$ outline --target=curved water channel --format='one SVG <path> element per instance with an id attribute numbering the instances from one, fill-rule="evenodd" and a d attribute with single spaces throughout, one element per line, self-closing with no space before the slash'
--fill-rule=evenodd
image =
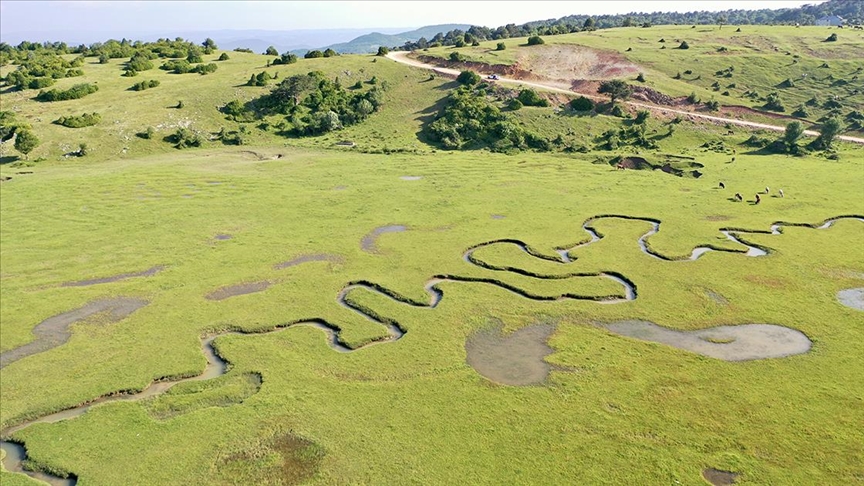
<path id="1" fill-rule="evenodd" d="M 369 281 L 350 282 L 337 295 L 336 301 L 341 305 L 386 328 L 388 333 L 386 337 L 353 348 L 341 341 L 339 327 L 320 318 L 292 322 L 260 331 L 226 331 L 201 337 L 201 349 L 208 362 L 204 371 L 197 376 L 154 382 L 138 393 L 122 393 L 103 396 L 81 405 L 12 426 L 0 431 L 0 436 L 5 438 L 35 423 L 52 423 L 81 416 L 95 405 L 118 401 L 134 401 L 160 395 L 179 383 L 212 379 L 224 375 L 231 365 L 218 354 L 213 346 L 214 339 L 229 334 L 257 334 L 273 332 L 300 325 L 316 327 L 326 333 L 330 347 L 335 351 L 346 353 L 360 350 L 376 344 L 398 341 L 407 332 L 397 321 L 381 316 L 372 310 L 353 302 L 348 296 L 353 290 L 364 289 L 413 307 L 434 309 L 444 297 L 444 292 L 437 285 L 443 282 L 479 283 L 495 286 L 528 299 L 541 301 L 574 300 L 587 300 L 599 303 L 619 303 L 631 301 L 637 298 L 636 284 L 617 272 L 585 273 L 573 273 L 561 275 L 543 275 L 512 267 L 493 266 L 474 257 L 472 253 L 479 248 L 499 243 L 514 244 L 533 257 L 562 264 L 572 263 L 569 252 L 604 238 L 590 224 L 595 221 L 606 218 L 618 218 L 645 221 L 652 224 L 652 228 L 637 240 L 641 250 L 652 257 L 668 261 L 675 261 L 654 251 L 647 245 L 647 238 L 661 230 L 659 220 L 618 215 L 605 215 L 588 219 L 581 227 L 592 237 L 588 242 L 556 249 L 560 259 L 540 254 L 521 241 L 512 239 L 496 240 L 472 246 L 463 253 L 463 260 L 488 270 L 509 272 L 536 279 L 562 279 L 586 277 L 602 277 L 611 279 L 623 287 L 622 295 L 589 296 L 565 293 L 553 296 L 536 295 L 496 279 L 440 274 L 429 279 L 424 287 L 429 297 L 428 302 L 415 300 Z M 23 469 L 28 457 L 23 444 L 3 439 L 0 445 L 5 454 L 2 465 L 9 471 L 22 473 L 55 486 L 68 486 L 76 484 L 77 478 L 73 473 L 66 478 Z M 779 222 L 771 225 L 771 231 L 720 229 L 728 238 L 747 247 L 746 256 L 763 256 L 768 254 L 768 249 L 750 244 L 739 238 L 738 233 L 781 234 L 783 226 L 803 226 L 820 229 L 828 228 L 841 219 L 853 219 L 864 222 L 864 216 L 840 216 L 827 220 L 819 225 L 813 225 Z M 687 260 L 695 260 L 708 251 L 744 252 L 710 247 L 696 247 Z"/>

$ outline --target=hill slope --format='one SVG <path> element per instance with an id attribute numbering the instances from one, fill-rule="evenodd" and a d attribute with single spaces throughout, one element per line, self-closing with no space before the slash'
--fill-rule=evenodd
<path id="1" fill-rule="evenodd" d="M 348 42 L 332 44 L 324 48 L 330 48 L 340 53 L 373 53 L 381 46 L 391 47 L 401 45 L 408 41 L 413 42 L 418 40 L 423 37 L 430 38 L 437 34 L 455 30 L 467 30 L 471 25 L 461 24 L 443 24 L 422 27 L 418 29 L 391 35 L 375 32 L 358 37 Z"/>

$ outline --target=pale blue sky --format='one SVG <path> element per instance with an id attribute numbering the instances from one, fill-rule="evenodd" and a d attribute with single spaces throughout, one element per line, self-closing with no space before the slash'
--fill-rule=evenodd
<path id="1" fill-rule="evenodd" d="M 68 32 L 110 33 L 127 32 L 127 37 L 150 32 L 182 31 L 187 32 L 222 29 L 256 29 L 273 30 L 414 27 L 445 23 L 477 24 L 492 27 L 507 24 L 554 18 L 574 14 L 625 13 L 635 11 L 676 11 L 775 8 L 793 7 L 821 1 L 768 0 L 725 1 L 493 1 L 434 2 L 430 1 L 373 2 L 318 1 L 297 2 L 253 1 L 39 1 L 0 0 L 0 37 L 8 37 L 15 33 L 40 34 L 38 40 L 58 40 L 50 35 Z"/>

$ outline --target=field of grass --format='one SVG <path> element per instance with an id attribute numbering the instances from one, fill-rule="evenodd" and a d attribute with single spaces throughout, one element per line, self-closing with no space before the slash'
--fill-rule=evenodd
<path id="1" fill-rule="evenodd" d="M 860 145 L 837 143 L 838 159 L 765 155 L 741 145 L 752 132 L 683 121 L 669 137 L 665 120 L 649 120 L 658 148 L 566 153 L 439 151 L 417 135 L 455 84 L 380 57 L 354 56 L 302 61 L 279 69 L 280 78 L 317 69 L 355 81 L 376 77 L 389 85 L 382 110 L 360 125 L 319 137 L 289 138 L 252 127 L 250 145 L 230 148 L 211 141 L 199 149 L 176 150 L 160 139 L 182 123 L 206 132 L 238 128 L 215 109 L 228 101 L 256 97 L 268 89 L 237 86 L 263 68 L 264 56 L 232 52 L 214 75 L 175 75 L 155 70 L 124 79 L 118 63 L 84 65 L 85 81 L 98 82 L 100 91 L 74 102 L 37 103 L 33 91 L 2 93 L 4 110 L 13 110 L 44 142 L 26 161 L 3 159 L 0 192 L 0 353 L 33 341 L 36 324 L 101 298 L 144 298 L 149 304 L 113 324 L 99 316 L 72 325 L 69 342 L 4 366 L 0 375 L 0 430 L 118 392 L 143 390 L 153 381 L 196 376 L 206 369 L 201 337 L 219 333 L 212 346 L 230 365 L 222 377 L 180 383 L 165 393 L 144 399 L 98 404 L 74 419 L 31 425 L 10 435 L 26 445 L 33 467 L 77 475 L 81 484 L 386 484 L 390 483 L 701 484 L 705 467 L 737 472 L 739 484 L 849 484 L 864 475 L 861 393 L 862 313 L 837 302 L 837 291 L 864 286 L 864 222 L 845 218 L 828 228 L 784 227 L 781 234 L 767 234 L 772 222 L 817 224 L 840 215 L 864 215 L 864 159 Z M 682 331 L 753 322 L 801 330 L 814 344 L 807 354 L 733 363 L 611 333 L 597 324 L 637 318 Z M 466 362 L 466 341 L 477 332 L 501 325 L 506 333 L 537 323 L 553 324 L 551 374 L 541 386 L 506 386 L 487 380 Z M 510 114 L 528 130 L 592 146 L 596 136 L 625 122 L 618 118 L 528 107 Z M 735 251 L 707 253 L 695 261 L 664 261 L 641 252 L 637 240 L 652 227 L 644 221 L 603 217 L 592 224 L 603 239 L 572 251 L 568 265 L 530 256 L 511 244 L 482 246 L 472 255 L 495 267 L 515 267 L 523 274 L 481 268 L 463 259 L 466 249 L 499 239 L 520 240 L 536 254 L 557 258 L 555 250 L 589 240 L 582 223 L 601 214 L 660 220 L 660 231 L 647 239 L 652 251 L 673 259 L 686 258 L 697 245 Z M 351 282 L 368 282 L 415 303 L 430 301 L 424 287 L 432 276 L 453 277 L 437 285 L 445 296 L 435 308 L 407 304 L 358 286 L 346 298 L 353 306 L 398 323 L 402 338 L 366 346 L 388 337 L 387 328 L 340 303 L 337 296 Z M 701 165 L 702 178 L 678 177 L 658 171 L 616 169 L 607 163 L 615 155 L 684 156 Z M 615 305 L 579 300 L 536 301 L 489 283 L 455 281 L 488 279 L 536 296 L 620 294 L 621 287 L 597 273 L 621 274 L 637 287 L 637 299 Z M 746 248 L 719 233 L 724 228 L 766 231 L 741 237 L 770 251 L 766 257 L 745 257 Z M 103 116 L 95 127 L 72 129 L 50 124 L 57 117 L 95 111 Z M 220 288 L 267 281 L 267 290 L 215 300 L 206 297 Z M 321 330 L 295 322 L 329 322 L 352 352 L 336 353 Z M 159 266 L 157 274 L 86 286 L 64 284 L 143 271 Z M 376 252 L 362 248 L 363 237 L 386 225 L 405 225 L 406 231 L 379 235 Z M 24 475 L 0 471 L 2 484 L 35 484 Z M 143 79 L 159 79 L 162 85 L 139 93 L 125 89 Z M 93 149 L 86 157 L 61 157 L 83 141 Z M 537 280 L 525 274 L 560 276 L 566 272 L 592 276 Z M 134 136 L 148 126 L 158 127 L 157 141 Z M 757 206 L 749 201 L 767 185 L 772 189 Z M 279 264 L 312 255 L 322 257 L 283 268 Z M 357 142 L 355 150 L 332 147 L 339 139 Z M 739 191 L 748 202 L 732 200 Z"/>
<path id="2" fill-rule="evenodd" d="M 580 47 L 597 50 L 603 62 L 611 62 L 609 58 L 625 60 L 635 65 L 636 71 L 625 76 L 631 83 L 649 87 L 674 97 L 683 97 L 695 93 L 703 102 L 715 99 L 722 105 L 738 105 L 760 109 L 765 103 L 744 94 L 755 90 L 762 98 L 776 90 L 785 106 L 787 115 L 815 96 L 821 104 L 836 96 L 843 105 L 843 113 L 864 109 L 864 73 L 858 69 L 864 65 L 864 32 L 824 27 L 742 26 L 738 33 L 735 26 L 657 26 L 649 28 L 620 28 L 544 37 L 545 45 L 527 47 L 525 38 L 506 39 L 504 51 L 495 50 L 499 41 L 486 41 L 475 47 L 439 47 L 415 53 L 447 59 L 456 50 L 468 60 L 490 64 L 516 65 L 541 76 L 567 70 L 568 66 L 549 65 L 562 62 L 549 55 L 567 47 L 573 53 L 569 62 L 575 65 L 580 62 Z M 806 107 L 810 114 L 802 119 L 814 122 L 830 110 L 819 107 Z M 832 33 L 838 33 L 837 42 L 822 42 Z M 637 72 L 644 72 L 645 83 L 635 81 Z M 687 41 L 689 50 L 676 49 L 682 41 Z M 729 77 L 716 73 L 734 67 Z M 787 79 L 792 80 L 793 86 L 785 87 L 781 85 Z M 720 88 L 711 87 L 716 81 Z M 674 79 L 680 73 L 682 79 Z"/>

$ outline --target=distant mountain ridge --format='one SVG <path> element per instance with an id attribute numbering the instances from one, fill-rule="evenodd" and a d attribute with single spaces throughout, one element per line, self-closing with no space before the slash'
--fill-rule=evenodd
<path id="1" fill-rule="evenodd" d="M 442 24 L 426 26 L 410 31 L 393 34 L 385 34 L 378 32 L 374 32 L 360 36 L 348 42 L 337 43 L 321 48 L 323 50 L 329 48 L 340 53 L 369 53 L 377 51 L 379 46 L 384 46 L 388 47 L 399 46 L 407 42 L 414 42 L 424 37 L 431 38 L 439 33 L 457 30 L 466 30 L 472 26 L 469 24 Z"/>

